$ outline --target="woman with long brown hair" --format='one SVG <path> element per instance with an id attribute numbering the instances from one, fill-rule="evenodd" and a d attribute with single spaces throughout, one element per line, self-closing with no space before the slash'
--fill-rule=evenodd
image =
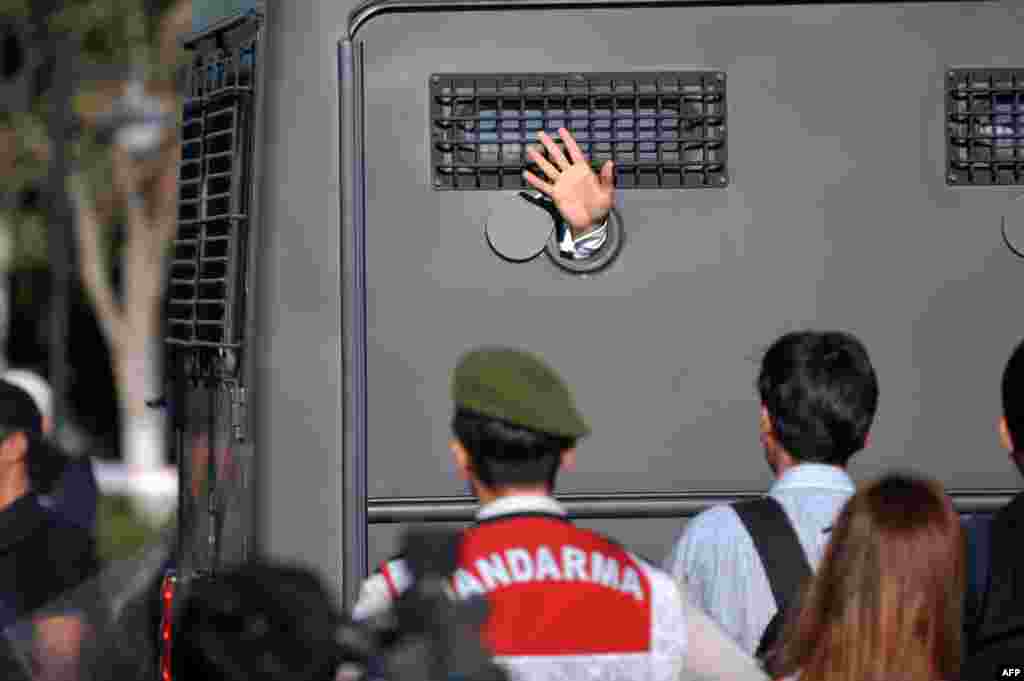
<path id="1" fill-rule="evenodd" d="M 848 503 L 838 518 L 820 568 L 808 585 L 798 610 L 794 611 L 770 668 L 777 677 L 802 681 L 956 681 L 961 659 L 962 602 L 965 577 L 964 541 L 958 516 L 939 483 L 907 475 L 889 474 L 861 489 Z"/>

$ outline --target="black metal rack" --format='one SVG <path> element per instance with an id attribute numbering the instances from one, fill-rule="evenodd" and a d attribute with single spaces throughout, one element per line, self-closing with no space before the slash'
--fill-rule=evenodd
<path id="1" fill-rule="evenodd" d="M 242 322 L 250 195 L 252 190 L 253 154 L 254 73 L 258 52 L 257 39 L 254 35 L 229 46 L 217 39 L 211 49 L 199 50 L 189 71 L 183 121 L 179 208 L 179 224 L 169 282 L 167 342 L 172 345 L 199 348 L 238 348 L 242 341 Z"/>
<path id="2" fill-rule="evenodd" d="M 251 448 L 239 446 L 247 440 L 247 384 L 249 379 L 244 352 L 252 321 L 247 291 L 253 241 L 254 198 L 259 152 L 257 147 L 262 13 L 250 12 L 228 19 L 189 37 L 184 43 L 192 52 L 192 60 L 183 76 L 185 84 L 179 181 L 178 226 L 170 267 L 164 336 L 168 351 L 168 379 L 173 397 L 175 444 L 180 475 L 178 577 L 187 580 L 196 575 L 216 573 L 222 566 L 240 559 L 247 553 L 252 531 L 251 491 L 252 477 Z"/>
<path id="3" fill-rule="evenodd" d="M 949 71 L 947 78 L 946 108 L 947 134 L 947 183 L 951 185 L 976 186 L 1015 185 L 1024 184 L 1024 69 L 954 69 Z"/>
<path id="4" fill-rule="evenodd" d="M 726 75 L 716 70 L 666 73 L 434 75 L 430 80 L 431 167 L 434 187 L 439 190 L 479 190 L 520 189 L 528 186 L 521 174 L 525 170 L 538 171 L 526 155 L 526 146 L 537 144 L 536 131 L 555 132 L 560 126 L 568 129 L 595 166 L 614 160 L 617 188 L 707 188 L 727 186 Z"/>

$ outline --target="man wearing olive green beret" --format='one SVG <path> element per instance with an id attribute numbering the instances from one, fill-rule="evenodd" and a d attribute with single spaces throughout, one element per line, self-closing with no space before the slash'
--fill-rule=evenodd
<path id="1" fill-rule="evenodd" d="M 455 369 L 452 384 L 454 438 L 449 442 L 457 467 L 482 504 L 473 525 L 462 533 L 457 568 L 451 578 L 452 591 L 459 597 L 485 596 L 491 609 L 482 634 L 496 657 L 526 681 L 586 678 L 594 681 L 673 680 L 684 678 L 684 670 L 711 679 L 765 679 L 757 666 L 704 615 L 693 607 L 672 578 L 608 538 L 573 524 L 562 505 L 552 496 L 558 471 L 574 464 L 577 442 L 591 430 L 577 409 L 569 389 L 555 371 L 534 355 L 510 348 L 481 348 L 463 355 Z M 402 558 L 388 561 L 364 583 L 354 614 L 357 620 L 380 612 L 411 583 Z"/>

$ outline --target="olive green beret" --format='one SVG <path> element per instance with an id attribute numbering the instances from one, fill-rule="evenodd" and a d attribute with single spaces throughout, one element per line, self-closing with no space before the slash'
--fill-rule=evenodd
<path id="1" fill-rule="evenodd" d="M 572 438 L 582 438 L 591 432 L 576 409 L 570 391 L 557 374 L 538 357 L 511 348 L 491 347 L 473 350 L 462 356 L 454 372 L 452 386 L 453 399 L 456 406 L 536 431 Z"/>

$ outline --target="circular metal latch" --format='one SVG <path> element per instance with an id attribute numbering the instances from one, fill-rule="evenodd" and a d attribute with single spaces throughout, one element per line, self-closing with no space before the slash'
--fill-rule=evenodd
<path id="1" fill-rule="evenodd" d="M 504 259 L 514 262 L 527 262 L 538 256 L 542 251 L 546 251 L 550 259 L 562 269 L 575 274 L 584 274 L 596 272 L 605 268 L 616 258 L 622 247 L 624 239 L 621 218 L 616 210 L 612 210 L 607 221 L 605 240 L 596 251 L 585 257 L 578 257 L 573 253 L 563 252 L 560 244 L 563 228 L 558 226 L 562 219 L 551 201 L 545 197 L 524 192 L 506 194 L 495 198 L 485 225 L 485 234 L 489 245 L 494 252 Z"/>
<path id="2" fill-rule="evenodd" d="M 561 268 L 576 274 L 594 273 L 604 269 L 613 262 L 621 250 L 624 240 L 621 217 L 613 207 L 609 215 L 606 227 L 606 236 L 602 245 L 591 256 L 580 258 L 571 253 L 564 253 L 559 242 L 559 230 L 555 229 L 549 237 L 546 247 L 546 251 L 550 259 Z"/>
<path id="3" fill-rule="evenodd" d="M 1011 202 L 1011 206 L 1003 216 L 1001 224 L 1001 232 L 1004 243 L 1013 254 L 1024 259 L 1024 195 Z"/>
<path id="4" fill-rule="evenodd" d="M 541 253 L 555 228 L 554 222 L 550 213 L 538 204 L 539 200 L 531 197 L 525 193 L 503 194 L 494 197 L 492 201 L 492 209 L 486 220 L 485 233 L 489 245 L 496 254 L 507 260 L 515 262 L 523 262 L 531 260 Z"/>

